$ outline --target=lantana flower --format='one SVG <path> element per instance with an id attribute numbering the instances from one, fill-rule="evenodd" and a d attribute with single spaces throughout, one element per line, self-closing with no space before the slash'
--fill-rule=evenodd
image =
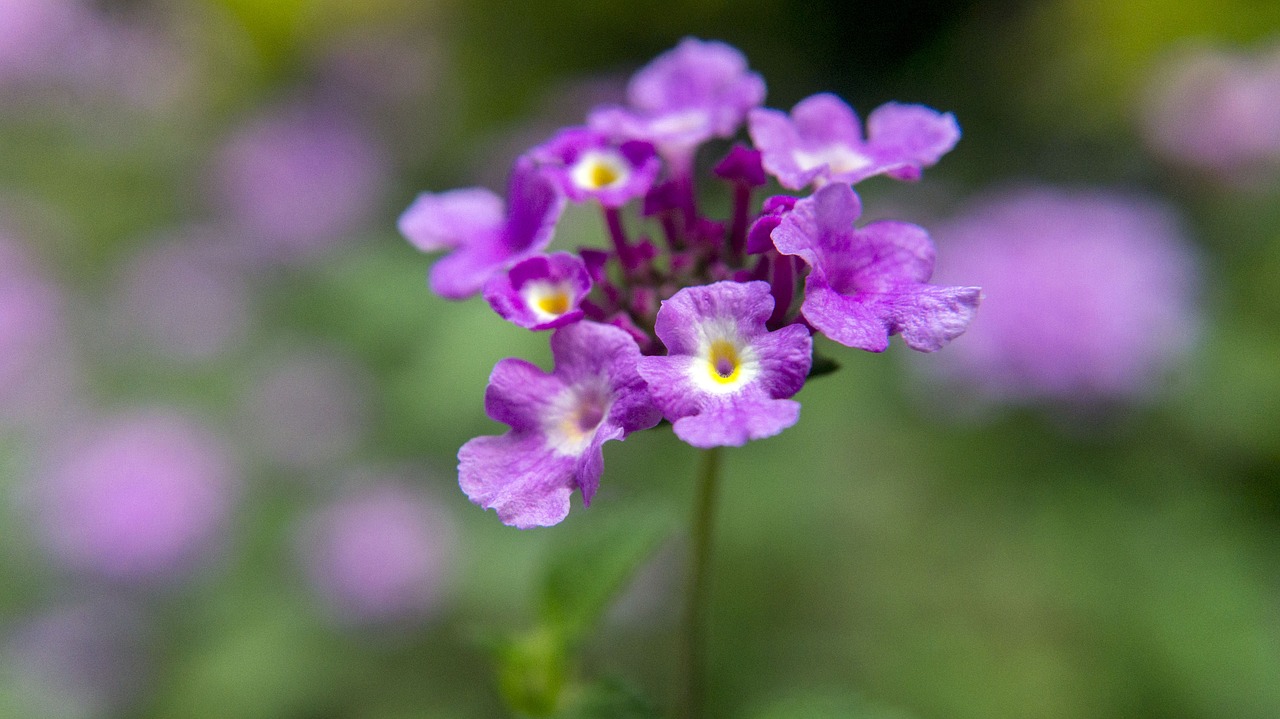
<path id="1" fill-rule="evenodd" d="M 509 272 L 493 276 L 484 286 L 484 296 L 494 310 L 501 316 L 519 326 L 535 330 L 553 329 L 579 320 L 584 316 L 579 306 L 592 286 L 586 264 L 574 254 L 560 252 L 545 256 L 538 255 L 519 262 Z"/>
<path id="2" fill-rule="evenodd" d="M 646 142 L 632 140 L 615 144 L 604 134 L 585 128 L 570 128 L 562 131 L 545 144 L 533 150 L 530 155 L 542 164 L 547 173 L 558 183 L 561 190 L 571 201 L 578 202 L 596 198 L 604 207 L 616 208 L 645 195 L 652 185 L 660 169 L 660 163 L 653 146 Z"/>
<path id="3" fill-rule="evenodd" d="M 765 82 L 758 74 L 749 71 L 745 57 L 739 51 L 724 43 L 686 38 L 675 48 L 659 56 L 633 76 L 627 88 L 628 107 L 605 107 L 592 112 L 588 121 L 592 128 L 612 136 L 650 141 L 673 163 L 678 164 L 691 159 L 693 149 L 712 137 L 728 137 L 737 131 L 749 110 L 764 102 Z"/>
<path id="4" fill-rule="evenodd" d="M 676 436 L 695 447 L 740 446 L 751 440 L 772 436 L 798 422 L 800 403 L 788 399 L 801 389 L 812 362 L 812 340 L 806 327 L 794 324 L 770 333 L 765 326 L 775 307 L 768 283 L 760 281 L 742 283 L 727 281 L 705 286 L 684 288 L 662 304 L 654 330 L 668 350 L 668 355 L 641 358 L 639 372 L 648 383 L 654 400 L 673 425 Z"/>
<path id="5" fill-rule="evenodd" d="M 478 293 L 493 275 L 523 259 L 541 252 L 549 243 L 564 205 L 564 198 L 548 177 L 529 158 L 521 158 L 512 170 L 505 210 L 503 199 L 485 188 L 470 188 L 441 193 L 422 193 L 399 218 L 398 229 L 418 249 L 425 252 L 449 249 L 454 251 L 436 262 L 429 275 L 432 291 L 448 299 L 461 299 Z"/>
<path id="6" fill-rule="evenodd" d="M 960 133 L 954 117 L 919 105 L 888 103 L 874 110 L 868 118 L 865 139 L 857 116 L 847 104 L 834 95 L 823 93 L 806 98 L 796 105 L 789 116 L 781 111 L 764 108 L 752 110 L 748 118 L 750 133 L 755 144 L 762 153 L 764 167 L 785 187 L 796 191 L 812 184 L 834 182 L 855 183 L 872 176 L 884 174 L 902 180 L 919 180 L 923 168 L 934 164 L 957 143 Z"/>
<path id="7" fill-rule="evenodd" d="M 522 528 L 552 525 L 562 521 L 569 511 L 572 491 L 581 489 L 584 504 L 590 504 L 603 471 L 603 443 L 655 425 L 662 419 L 636 366 L 641 354 L 635 340 L 622 329 L 592 322 L 581 322 L 558 329 L 550 339 L 556 369 L 548 375 L 527 361 L 508 357 L 494 367 L 485 399 L 487 415 L 511 427 L 505 435 L 473 438 L 459 450 L 460 485 L 471 500 L 487 509 L 495 509 L 503 523 Z"/>
<path id="8" fill-rule="evenodd" d="M 828 337 L 844 345 L 877 352 L 887 349 L 890 335 L 899 333 L 910 348 L 927 352 L 936 351 L 965 330 L 980 301 L 982 292 L 976 287 L 935 286 L 927 283 L 933 271 L 935 251 L 927 232 L 918 226 L 894 221 L 879 221 L 855 230 L 854 223 L 861 213 L 861 203 L 849 185 L 830 184 L 799 202 L 772 233 L 774 244 L 781 254 L 800 256 L 810 266 L 802 309 L 805 320 Z"/>

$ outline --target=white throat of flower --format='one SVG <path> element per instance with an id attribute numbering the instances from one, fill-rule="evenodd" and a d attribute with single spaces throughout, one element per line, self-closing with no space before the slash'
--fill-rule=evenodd
<path id="1" fill-rule="evenodd" d="M 711 394 L 731 394 L 752 383 L 760 373 L 760 364 L 758 355 L 750 345 L 739 338 L 735 328 L 728 324 L 710 322 L 703 325 L 697 355 L 689 367 L 692 382 L 698 389 Z"/>
<path id="2" fill-rule="evenodd" d="M 522 286 L 519 292 L 522 299 L 528 308 L 539 321 L 546 322 L 556 319 L 573 309 L 573 289 L 568 282 L 554 282 L 543 280 L 536 280 L 528 282 Z"/>
<path id="3" fill-rule="evenodd" d="M 873 159 L 843 144 L 832 144 L 813 150 L 795 149 L 792 153 L 793 158 L 801 171 L 809 171 L 824 165 L 828 167 L 828 173 L 833 176 L 842 175 L 859 171 L 873 164 Z"/>
<path id="4" fill-rule="evenodd" d="M 613 188 L 625 183 L 631 175 L 631 168 L 627 159 L 615 150 L 590 150 L 583 153 L 570 169 L 570 177 L 575 186 L 585 191 L 594 192 Z"/>
<path id="5" fill-rule="evenodd" d="M 552 400 L 544 419 L 543 427 L 548 446 L 558 454 L 576 457 L 581 455 L 590 445 L 599 427 L 607 417 L 612 405 L 613 397 L 605 377 L 597 378 L 568 387 Z"/>

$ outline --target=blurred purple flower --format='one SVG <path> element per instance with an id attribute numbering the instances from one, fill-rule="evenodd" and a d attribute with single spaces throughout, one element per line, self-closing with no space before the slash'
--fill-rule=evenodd
<path id="1" fill-rule="evenodd" d="M 248 434 L 244 440 L 275 462 L 290 469 L 315 470 L 348 458 L 364 437 L 370 409 L 371 379 L 363 366 L 335 352 L 317 349 L 297 349 L 271 358 L 258 375 L 247 383 L 242 409 Z"/>
<path id="2" fill-rule="evenodd" d="M 379 201 L 387 171 L 380 150 L 353 123 L 337 112 L 315 107 L 293 107 L 253 120 L 236 131 L 222 149 L 215 163 L 215 192 L 235 229 L 245 235 L 246 249 L 253 256 L 283 261 L 305 259 L 349 240 Z"/>
<path id="3" fill-rule="evenodd" d="M 352 491 L 315 513 L 303 527 L 299 537 L 304 567 L 314 589 L 341 620 L 362 624 L 418 620 L 430 614 L 442 600 L 447 566 L 454 547 L 453 528 L 446 513 L 417 492 L 396 483 L 384 481 Z"/>
<path id="4" fill-rule="evenodd" d="M 147 664 L 141 640 L 142 621 L 128 605 L 97 600 L 93 602 L 61 606 L 24 620 L 8 630 L 3 649 L 6 676 L 15 680 L 21 709 L 29 716 L 84 717 L 113 716 L 126 707 L 142 688 Z"/>
<path id="5" fill-rule="evenodd" d="M 1026 188 L 982 198 L 934 234 L 947 249 L 945 275 L 981 283 L 984 294 L 983 310 L 963 339 L 929 364 L 992 399 L 1020 401 L 1042 399 L 1068 402 L 1124 398 L 1150 388 L 1159 375 L 1188 347 L 1198 324 L 1196 260 L 1170 208 L 1151 199 L 1091 191 Z"/>
<path id="6" fill-rule="evenodd" d="M 146 348 L 172 359 L 190 362 L 210 360 L 226 354 L 246 338 L 251 314 L 249 305 L 251 293 L 248 279 L 220 250 L 216 243 L 220 238 L 190 231 L 176 238 L 145 248 L 127 263 L 116 292 L 118 334 L 134 340 L 141 340 Z"/>
<path id="7" fill-rule="evenodd" d="M 186 573 L 210 554 L 221 538 L 236 494 L 237 479 L 222 440 L 192 417 L 171 409 L 153 409 L 105 417 L 82 433 L 74 433 L 53 449 L 47 469 L 34 489 L 40 533 L 55 557 L 67 567 L 125 581 L 175 578 Z"/>
<path id="8" fill-rule="evenodd" d="M 1217 174 L 1224 179 L 1248 181 L 1260 174 L 1280 174 L 1280 47 L 1267 52 L 1249 55 L 1218 50 L 1203 50 L 1174 57 L 1158 72 L 1152 83 L 1149 102 L 1145 104 L 1145 132 L 1147 141 L 1155 150 L 1175 161 Z"/>

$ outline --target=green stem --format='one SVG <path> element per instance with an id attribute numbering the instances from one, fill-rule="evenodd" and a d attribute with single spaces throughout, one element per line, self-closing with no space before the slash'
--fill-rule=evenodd
<path id="1" fill-rule="evenodd" d="M 683 645 L 683 692 L 680 698 L 680 710 L 677 716 L 683 719 L 698 719 L 702 716 L 705 691 L 706 665 L 705 638 L 706 595 L 711 544 L 712 526 L 714 518 L 720 459 L 720 449 L 716 447 L 704 451 L 698 475 L 693 517 Z"/>

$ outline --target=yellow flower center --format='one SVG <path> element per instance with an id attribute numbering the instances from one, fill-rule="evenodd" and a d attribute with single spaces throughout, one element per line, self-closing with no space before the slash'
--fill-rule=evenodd
<path id="1" fill-rule="evenodd" d="M 616 186 L 625 180 L 628 174 L 627 160 L 617 152 L 605 151 L 591 151 L 584 154 L 573 167 L 570 174 L 573 181 L 577 186 L 586 190 L 600 190 Z"/>
<path id="2" fill-rule="evenodd" d="M 535 300 L 536 307 L 543 312 L 548 314 L 557 316 L 565 314 L 570 309 L 570 299 L 567 293 L 562 290 L 560 290 L 540 297 Z"/>
<path id="3" fill-rule="evenodd" d="M 716 340 L 711 343 L 708 360 L 708 368 L 711 379 L 719 384 L 730 384 L 736 381 L 741 370 L 742 362 L 737 350 L 732 343 L 724 340 Z"/>

